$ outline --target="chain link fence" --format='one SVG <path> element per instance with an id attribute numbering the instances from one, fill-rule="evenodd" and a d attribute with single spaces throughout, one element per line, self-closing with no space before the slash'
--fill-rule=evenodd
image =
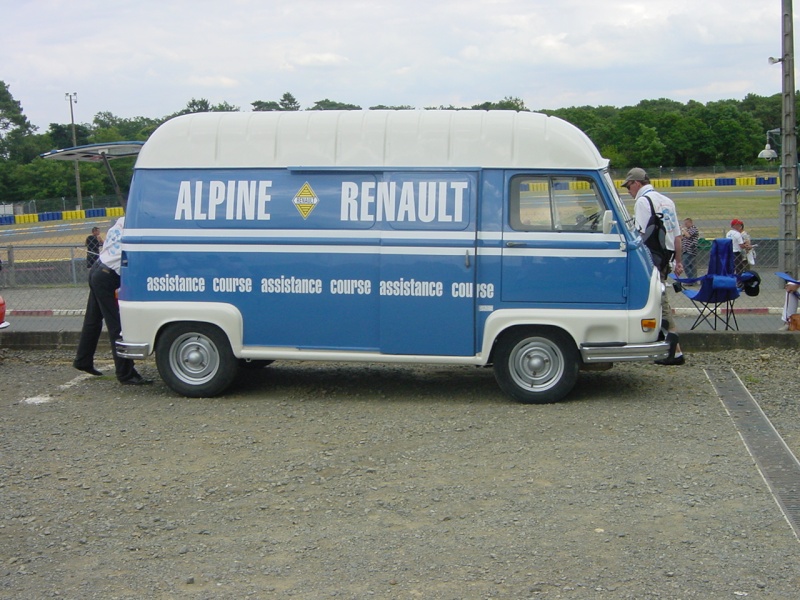
<path id="1" fill-rule="evenodd" d="M 88 292 L 85 241 L 94 226 L 100 227 L 102 237 L 122 211 L 113 196 L 101 200 L 110 206 L 63 211 L 25 212 L 34 202 L 14 205 L 9 223 L 8 214 L 0 210 L 0 258 L 4 267 L 0 273 L 0 292 L 5 298 L 10 315 L 80 315 L 84 309 Z M 742 219 L 756 249 L 755 264 L 747 266 L 762 278 L 761 293 L 754 297 L 742 294 L 734 305 L 738 330 L 763 333 L 780 329 L 785 295 L 782 281 L 773 274 L 779 270 L 779 255 L 782 246 L 779 233 L 779 214 L 780 192 L 777 181 L 766 185 L 722 189 L 711 187 L 666 187 L 665 181 L 654 181 L 655 187 L 675 200 L 680 219 L 690 216 L 701 233 L 696 262 L 698 277 L 706 273 L 712 239 L 726 236 L 732 218 Z M 668 293 L 680 327 L 688 331 L 698 312 L 685 295 L 670 289 Z M 800 255 L 800 245 L 796 240 L 788 250 Z M 620 192 L 631 212 L 633 200 Z M 48 206 L 57 200 L 51 199 L 48 204 L 35 200 L 37 207 Z M 709 329 L 704 323 L 697 330 Z"/>

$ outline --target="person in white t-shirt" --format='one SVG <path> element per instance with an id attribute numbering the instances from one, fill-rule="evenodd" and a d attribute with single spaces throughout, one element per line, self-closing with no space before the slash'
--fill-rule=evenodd
<path id="1" fill-rule="evenodd" d="M 94 357 L 104 322 L 107 328 L 115 365 L 115 374 L 119 382 L 125 385 L 140 385 L 153 383 L 140 375 L 134 367 L 134 361 L 117 355 L 116 348 L 116 341 L 121 338 L 121 323 L 118 302 L 116 294 L 120 284 L 121 254 L 121 241 L 124 225 L 124 217 L 120 217 L 108 231 L 105 241 L 98 257 L 91 268 L 89 278 L 90 291 L 78 346 L 73 364 L 74 368 L 98 376 L 103 374 L 94 367 Z"/>
<path id="2" fill-rule="evenodd" d="M 641 233 L 645 231 L 653 211 L 661 213 L 666 231 L 665 248 L 674 254 L 674 272 L 679 276 L 683 273 L 682 254 L 682 236 L 676 208 L 672 200 L 654 189 L 646 172 L 638 167 L 630 170 L 622 186 L 626 188 L 631 196 L 635 198 L 634 213 L 635 228 Z M 660 365 L 684 365 L 685 358 L 680 348 L 676 325 L 665 290 L 662 294 L 662 324 L 667 328 L 666 339 L 671 346 L 668 358 L 654 362 Z M 668 260 L 660 269 L 661 281 L 665 284 L 670 271 L 670 265 Z M 654 209 L 649 206 L 651 201 Z"/>
<path id="3" fill-rule="evenodd" d="M 731 228 L 725 237 L 732 240 L 732 251 L 734 255 L 734 266 L 736 275 L 741 275 L 744 271 L 747 264 L 747 252 L 752 249 L 750 242 L 743 237 L 744 223 L 738 219 L 731 220 Z"/>

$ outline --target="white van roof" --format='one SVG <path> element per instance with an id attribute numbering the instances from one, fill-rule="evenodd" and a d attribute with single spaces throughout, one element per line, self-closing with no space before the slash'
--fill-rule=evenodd
<path id="1" fill-rule="evenodd" d="M 308 167 L 468 167 L 572 169 L 602 169 L 608 165 L 589 138 L 580 130 L 563 120 L 538 113 L 509 111 L 447 110 L 370 110 L 360 111 L 213 112 L 184 115 L 165 122 L 152 135 L 141 150 L 136 165 L 136 169 L 189 168 Z"/>

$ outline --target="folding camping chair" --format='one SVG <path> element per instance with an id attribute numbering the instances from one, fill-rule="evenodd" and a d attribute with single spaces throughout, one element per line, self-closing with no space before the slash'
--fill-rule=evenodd
<path id="1" fill-rule="evenodd" d="M 721 324 L 725 324 L 725 330 L 739 330 L 733 305 L 740 294 L 739 284 L 754 276 L 749 273 L 745 273 L 740 276 L 735 275 L 732 240 L 727 238 L 719 238 L 713 240 L 710 252 L 708 271 L 704 276 L 692 278 L 681 278 L 671 275 L 677 281 L 685 286 L 699 281 L 701 284 L 698 290 L 683 288 L 682 292 L 693 304 L 699 313 L 690 330 L 693 330 L 705 321 L 714 331 Z"/>

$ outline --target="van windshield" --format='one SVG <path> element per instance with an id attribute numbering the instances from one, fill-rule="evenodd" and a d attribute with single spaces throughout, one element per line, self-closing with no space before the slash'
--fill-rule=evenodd
<path id="1" fill-rule="evenodd" d="M 618 190 L 616 188 L 609 172 L 605 171 L 604 176 L 610 190 L 612 190 L 612 194 L 613 200 L 629 231 L 634 232 L 635 224 L 633 217 L 631 217 L 625 203 L 619 194 Z"/>

